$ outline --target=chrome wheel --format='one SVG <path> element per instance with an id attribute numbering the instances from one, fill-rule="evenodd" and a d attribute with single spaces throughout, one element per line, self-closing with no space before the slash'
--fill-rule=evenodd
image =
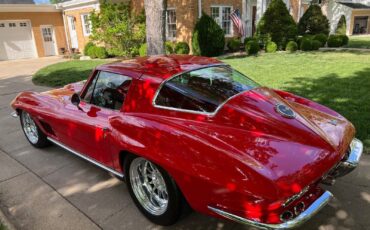
<path id="1" fill-rule="evenodd" d="M 25 134 L 28 139 L 32 144 L 36 144 L 37 143 L 39 139 L 37 127 L 35 123 L 28 113 L 24 112 L 22 114 L 21 120 L 22 118 L 23 129 Z"/>
<path id="2" fill-rule="evenodd" d="M 157 216 L 161 215 L 167 211 L 169 198 L 167 189 L 165 181 L 161 173 L 155 165 L 149 161 L 143 158 L 139 157 L 133 160 L 130 165 L 129 173 L 130 177 L 130 181 L 132 188 L 134 194 L 142 207 L 151 214 Z"/>

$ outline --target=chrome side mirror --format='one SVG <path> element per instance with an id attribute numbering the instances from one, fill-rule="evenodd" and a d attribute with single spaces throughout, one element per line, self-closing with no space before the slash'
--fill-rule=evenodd
<path id="1" fill-rule="evenodd" d="M 71 98 L 71 103 L 76 106 L 79 107 L 79 106 L 81 100 L 78 94 L 76 93 L 74 93 Z"/>
<path id="2" fill-rule="evenodd" d="M 83 111 L 83 110 L 80 106 L 80 102 L 81 100 L 79 94 L 75 93 L 74 93 L 71 98 L 71 103 L 76 106 L 79 110 Z"/>

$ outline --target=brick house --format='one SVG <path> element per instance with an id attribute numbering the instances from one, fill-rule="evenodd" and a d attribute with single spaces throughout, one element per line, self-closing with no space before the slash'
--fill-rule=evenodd
<path id="1" fill-rule="evenodd" d="M 89 40 L 89 36 L 91 35 L 91 25 L 89 17 L 92 11 L 99 11 L 99 0 L 73 0 L 61 3 L 56 6 L 58 9 L 62 10 L 64 24 L 67 43 L 67 47 L 70 49 L 82 51 L 84 47 Z"/>
<path id="2" fill-rule="evenodd" d="M 62 11 L 51 5 L 18 4 L 0 4 L 0 60 L 41 57 L 56 55 L 60 54 L 61 49 L 67 47 L 66 42 L 62 15 Z"/>
<path id="3" fill-rule="evenodd" d="M 89 16 L 93 10 L 99 11 L 100 7 L 99 0 L 71 0 L 55 5 L 13 4 L 1 4 L 9 0 L 0 0 L 0 56 L 0 60 L 49 56 L 62 54 L 66 50 L 73 50 L 82 51 L 91 33 L 91 24 L 89 20 Z M 236 8 L 241 13 L 241 17 L 246 26 L 247 36 L 252 36 L 259 20 L 272 0 L 167 0 L 166 25 L 166 39 L 173 41 L 184 41 L 191 45 L 192 32 L 197 19 L 201 16 L 202 12 L 209 14 L 224 29 L 226 38 L 239 36 L 237 30 L 230 19 L 230 15 Z M 317 0 L 313 0 L 316 4 L 320 4 L 323 12 L 329 19 L 331 33 L 335 32 L 339 19 L 343 15 L 347 18 L 347 35 L 358 34 L 370 34 L 370 0 Z M 294 19 L 298 21 L 310 4 L 312 0 L 283 0 Z M 144 0 L 110 0 L 114 2 L 131 2 L 134 14 L 141 12 L 144 8 Z M 16 0 L 21 3 L 32 0 Z"/>

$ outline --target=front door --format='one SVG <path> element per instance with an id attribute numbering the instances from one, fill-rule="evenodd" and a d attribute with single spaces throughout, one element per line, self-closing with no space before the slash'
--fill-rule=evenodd
<path id="1" fill-rule="evenodd" d="M 76 29 L 75 21 L 75 17 L 72 16 L 68 16 L 68 21 L 69 31 L 71 43 L 71 48 L 76 49 L 78 49 L 78 39 Z"/>
<path id="2" fill-rule="evenodd" d="M 45 56 L 52 56 L 56 55 L 55 47 L 55 43 L 53 27 L 51 26 L 41 26 L 41 30 L 43 38 L 43 40 L 44 52 Z"/>

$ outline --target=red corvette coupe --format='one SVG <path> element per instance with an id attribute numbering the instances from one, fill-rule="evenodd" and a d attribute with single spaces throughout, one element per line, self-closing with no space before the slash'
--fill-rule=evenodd
<path id="1" fill-rule="evenodd" d="M 336 178 L 347 174 L 357 166 L 362 152 L 362 142 L 354 138 L 355 132 L 353 125 L 342 116 L 330 109 L 304 98 L 282 91 L 263 87 L 218 60 L 204 57 L 171 55 L 148 57 L 103 65 L 95 69 L 87 81 L 68 85 L 63 88 L 40 93 L 32 92 L 21 92 L 11 104 L 15 111 L 12 116 L 20 117 L 21 126 L 29 142 L 36 147 L 44 147 L 52 142 L 121 178 L 125 177 L 130 194 L 140 211 L 153 222 L 162 225 L 174 224 L 187 206 L 199 212 L 228 219 L 266 229 L 292 228 L 298 226 L 310 218 L 328 203 L 333 194 L 320 188 L 321 183 L 332 184 Z"/>

